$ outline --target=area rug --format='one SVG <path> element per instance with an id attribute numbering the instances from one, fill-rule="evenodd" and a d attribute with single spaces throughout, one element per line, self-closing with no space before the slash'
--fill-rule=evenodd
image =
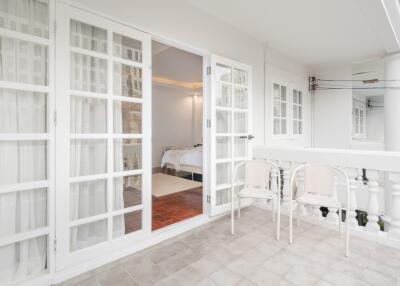
<path id="1" fill-rule="evenodd" d="M 192 189 L 197 188 L 202 186 L 202 183 L 200 182 L 190 180 L 175 176 L 168 175 L 163 173 L 157 173 L 152 175 L 152 195 L 159 197 L 170 194 L 183 191 Z"/>

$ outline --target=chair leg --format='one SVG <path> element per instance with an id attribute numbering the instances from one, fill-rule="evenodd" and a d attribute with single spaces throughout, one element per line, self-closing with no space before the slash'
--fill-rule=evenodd
<path id="1" fill-rule="evenodd" d="M 272 209 L 272 221 L 274 224 L 275 220 L 275 205 L 274 201 L 275 202 L 274 198 L 271 199 Z"/>
<path id="2" fill-rule="evenodd" d="M 297 203 L 296 211 L 297 219 L 297 227 L 301 226 L 300 225 L 301 216 L 300 209 L 300 203 Z"/>
<path id="3" fill-rule="evenodd" d="M 281 239 L 280 238 L 280 200 L 278 197 L 277 210 L 277 240 Z"/>
<path id="4" fill-rule="evenodd" d="M 349 255 L 349 248 L 350 232 L 350 220 L 348 208 L 346 210 L 346 214 L 345 218 L 346 222 L 346 247 L 345 254 L 347 258 Z"/>
<path id="5" fill-rule="evenodd" d="M 231 234 L 234 235 L 234 202 L 235 204 L 234 200 L 235 198 L 233 197 L 231 201 Z"/>
<path id="6" fill-rule="evenodd" d="M 290 199 L 289 204 L 289 243 L 292 244 L 293 242 L 293 215 L 292 206 L 292 202 Z"/>
<path id="7" fill-rule="evenodd" d="M 339 227 L 338 228 L 340 236 L 341 235 L 341 231 L 342 217 L 342 208 L 339 208 Z"/>
<path id="8" fill-rule="evenodd" d="M 238 217 L 239 219 L 241 215 L 240 211 L 241 213 L 241 198 L 242 197 L 238 196 Z"/>

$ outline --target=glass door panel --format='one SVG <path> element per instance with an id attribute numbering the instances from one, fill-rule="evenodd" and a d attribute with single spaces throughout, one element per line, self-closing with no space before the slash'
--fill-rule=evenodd
<path id="1" fill-rule="evenodd" d="M 54 196 L 54 170 L 52 162 L 54 162 L 54 136 L 53 125 L 50 124 L 54 107 L 53 81 L 53 56 L 54 42 L 49 24 L 51 5 L 47 0 L 4 0 L 0 6 L 0 155 L 0 285 L 17 284 L 22 281 L 47 274 L 54 266 L 52 258 L 53 252 L 51 247 L 54 236 L 53 214 L 54 210 L 53 200 Z"/>
<path id="2" fill-rule="evenodd" d="M 250 67 L 234 61 L 216 56 L 212 58 L 212 93 L 211 106 L 212 114 L 215 124 L 212 128 L 212 150 L 211 195 L 211 214 L 216 215 L 230 209 L 231 193 L 232 189 L 238 190 L 242 184 L 242 179 L 237 179 L 233 182 L 235 166 L 244 160 L 250 158 L 250 149 L 249 134 L 251 125 L 249 120 L 250 112 L 251 71 Z"/>
<path id="3" fill-rule="evenodd" d="M 67 199 L 69 205 L 68 212 L 60 212 L 59 225 L 65 226 L 58 234 L 64 242 L 59 255 L 60 269 L 100 255 L 105 255 L 112 249 L 122 247 L 118 239 L 124 236 L 133 241 L 146 234 L 144 230 L 150 231 L 150 220 L 145 217 L 150 214 L 147 204 L 150 202 L 148 182 L 151 177 L 149 160 L 148 151 L 150 129 L 144 135 L 144 127 L 149 117 L 148 90 L 144 82 L 150 83 L 150 38 L 146 34 L 61 3 L 58 14 L 62 23 L 60 35 L 70 35 L 60 39 L 57 46 L 60 54 L 65 55 L 65 66 L 69 66 L 70 78 L 59 78 L 59 108 L 69 116 L 68 120 L 60 118 L 60 130 L 70 130 L 65 136 L 60 132 L 59 139 L 68 151 L 59 164 L 59 168 L 63 170 L 59 184 L 60 188 L 68 184 L 68 194 L 58 200 L 60 204 Z M 68 161 L 69 170 L 60 164 Z"/>

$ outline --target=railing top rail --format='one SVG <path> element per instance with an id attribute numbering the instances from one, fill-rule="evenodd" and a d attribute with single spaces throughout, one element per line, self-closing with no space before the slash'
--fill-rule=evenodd
<path id="1" fill-rule="evenodd" d="M 255 146 L 253 150 L 254 157 L 275 160 L 322 164 L 350 168 L 363 168 L 373 170 L 392 172 L 400 172 L 400 152 L 373 151 L 355 150 L 330 149 L 320 148 L 280 148 L 264 146 Z"/>

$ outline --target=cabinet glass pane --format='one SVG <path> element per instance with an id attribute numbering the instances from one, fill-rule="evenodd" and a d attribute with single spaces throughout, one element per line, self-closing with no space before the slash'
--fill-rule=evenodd
<path id="1" fill-rule="evenodd" d="M 47 141 L 2 141 L 0 144 L 0 185 L 13 184 L 17 183 L 38 181 L 47 179 Z"/>
<path id="2" fill-rule="evenodd" d="M 70 220 L 80 219 L 104 213 L 107 211 L 107 188 L 106 179 L 93 181 L 74 183 L 70 185 Z"/>
<path id="3" fill-rule="evenodd" d="M 1 204 L 0 213 L 0 218 L 8 218 L 1 221 L 1 225 L 0 238 L 11 235 L 30 231 L 47 226 L 47 188 L 37 189 L 17 192 L 13 192 L 0 194 L 0 200 Z"/>
<path id="4" fill-rule="evenodd" d="M 140 68 L 127 65 L 123 64 L 115 63 L 114 66 L 114 74 L 113 79 L 114 83 L 113 85 L 114 95 L 131 97 L 134 98 L 142 98 L 142 69 Z"/>
<path id="5" fill-rule="evenodd" d="M 107 141 L 102 139 L 71 139 L 70 158 L 70 174 L 72 177 L 89 175 L 100 174 L 106 173 L 107 159 Z"/>
<path id="6" fill-rule="evenodd" d="M 116 238 L 142 229 L 142 212 L 143 211 L 140 210 L 128 213 L 127 213 L 123 215 L 115 216 L 113 219 L 113 238 Z"/>
<path id="7" fill-rule="evenodd" d="M 216 132 L 219 133 L 227 133 L 231 132 L 231 112 L 229 111 L 217 110 L 216 113 Z"/>
<path id="8" fill-rule="evenodd" d="M 74 251 L 85 248 L 103 242 L 107 240 L 107 218 L 102 220 L 98 221 L 73 227 L 70 230 L 70 251 Z"/>
<path id="9" fill-rule="evenodd" d="M 0 0 L 0 27 L 11 30 L 40 37 L 47 38 L 49 37 L 49 13 L 48 0 Z"/>
<path id="10" fill-rule="evenodd" d="M 226 184 L 231 184 L 231 163 L 218 163 L 216 166 L 216 183 L 217 185 Z"/>
<path id="11" fill-rule="evenodd" d="M 239 69 L 234 69 L 234 83 L 236 84 L 243 85 L 247 85 L 247 72 Z"/>
<path id="12" fill-rule="evenodd" d="M 70 105 L 70 127 L 71 133 L 107 133 L 107 101 L 104 99 L 92 98 L 77 96 L 71 96 Z"/>
<path id="13" fill-rule="evenodd" d="M 4 37 L 0 37 L 0 80 L 21 83 L 48 86 L 48 47 L 46 46 L 22 40 L 13 39 Z"/>
<path id="14" fill-rule="evenodd" d="M 114 142 L 114 171 L 118 171 L 137 170 L 142 168 L 142 139 L 115 139 Z"/>
<path id="15" fill-rule="evenodd" d="M 107 60 L 99 58 L 81 54 L 71 53 L 70 85 L 70 89 L 76 90 L 92 92 L 101 93 L 107 93 Z"/>
<path id="16" fill-rule="evenodd" d="M 84 23 L 71 19 L 70 26 L 70 46 L 76 47 L 88 50 L 103 53 L 107 53 L 107 31 L 104 29 Z"/>
<path id="17" fill-rule="evenodd" d="M 131 176 L 127 176 L 114 178 L 114 210 L 118 210 L 142 204 L 142 175 L 133 175 Z"/>
<path id="18" fill-rule="evenodd" d="M 248 98 L 247 89 L 245 88 L 241 88 L 235 87 L 234 96 L 234 107 L 237 108 L 246 109 L 248 106 Z"/>
<path id="19" fill-rule="evenodd" d="M 121 101 L 114 101 L 114 133 L 123 133 L 127 134 L 132 133 L 142 133 L 142 104 L 138 103 L 125 102 Z"/>
<path id="20" fill-rule="evenodd" d="M 141 63 L 142 61 L 142 42 L 138 40 L 126 37 L 122 35 L 114 33 L 113 36 L 114 50 L 113 52 L 114 56 L 125 59 Z"/>
<path id="21" fill-rule="evenodd" d="M 247 131 L 247 113 L 245 112 L 235 112 L 234 115 L 234 132 L 237 133 L 246 133 Z"/>
<path id="22" fill-rule="evenodd" d="M 219 159 L 225 159 L 230 158 L 231 154 L 231 137 L 227 137 L 223 136 L 225 137 L 217 137 L 216 140 L 216 158 Z"/>
<path id="23" fill-rule="evenodd" d="M 226 107 L 231 107 L 232 97 L 232 86 L 228 84 L 223 84 L 222 82 L 219 86 L 219 90 L 217 94 L 216 103 L 217 106 Z"/>
<path id="24" fill-rule="evenodd" d="M 47 259 L 47 236 L 42 236 L 6 245 L 0 247 L 1 266 L 0 269 L 0 285 L 10 285 L 7 283 L 18 279 L 18 280 L 37 275 L 46 270 L 48 262 Z M 5 259 L 5 257 L 9 257 L 11 259 Z M 24 272 L 20 269 L 26 270 Z"/>
<path id="25" fill-rule="evenodd" d="M 220 64 L 217 64 L 216 68 L 216 72 L 217 80 L 228 82 L 232 82 L 232 68 L 228 66 Z"/>
<path id="26" fill-rule="evenodd" d="M 1 116 L 0 125 L 0 133 L 46 133 L 47 128 L 46 93 L 41 93 L 1 88 L 0 89 L 0 112 Z"/>
<path id="27" fill-rule="evenodd" d="M 235 137 L 234 140 L 234 156 L 237 157 L 246 157 L 247 155 L 247 140 L 249 139 L 245 138 Z"/>

